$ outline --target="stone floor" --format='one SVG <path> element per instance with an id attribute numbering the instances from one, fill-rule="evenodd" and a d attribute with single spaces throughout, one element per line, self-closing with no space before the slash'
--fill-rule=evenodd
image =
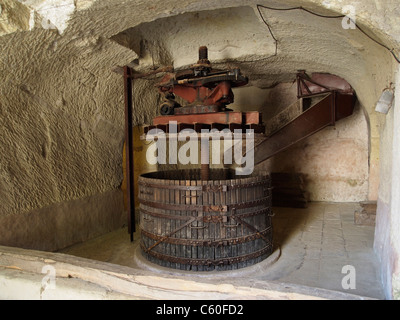
<path id="1" fill-rule="evenodd" d="M 251 267 L 236 271 L 235 277 L 249 277 L 259 280 L 273 281 L 331 290 L 372 298 L 385 299 L 380 279 L 379 263 L 373 250 L 374 232 L 374 227 L 366 226 L 359 226 L 354 224 L 354 213 L 358 205 L 351 203 L 340 204 L 324 203 L 311 203 L 308 209 L 273 208 L 275 215 L 273 221 L 275 250 L 272 261 L 267 264 L 263 263 L 258 267 Z M 135 241 L 130 243 L 126 228 L 122 229 L 103 236 L 65 249 L 59 252 L 91 259 L 137 268 L 143 268 L 143 264 L 138 263 L 138 242 L 140 235 L 135 233 Z M 342 280 L 348 274 L 342 273 L 344 266 L 354 266 L 356 288 L 347 290 L 342 287 Z M 151 268 L 157 272 L 164 272 L 180 274 L 186 272 L 167 269 L 152 265 Z M 209 276 L 201 272 L 201 277 Z"/>

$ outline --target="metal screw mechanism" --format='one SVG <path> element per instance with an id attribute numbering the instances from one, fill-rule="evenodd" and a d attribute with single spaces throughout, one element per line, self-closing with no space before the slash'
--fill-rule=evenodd
<path id="1" fill-rule="evenodd" d="M 211 69 L 211 63 L 208 59 L 208 48 L 205 46 L 200 46 L 199 49 L 199 59 L 196 64 L 193 65 L 194 72 L 195 76 L 207 76 L 209 72 Z"/>
<path id="2" fill-rule="evenodd" d="M 207 46 L 202 46 L 200 47 L 199 48 L 199 60 L 204 60 L 202 59 L 207 60 L 208 58 L 208 50 Z"/>

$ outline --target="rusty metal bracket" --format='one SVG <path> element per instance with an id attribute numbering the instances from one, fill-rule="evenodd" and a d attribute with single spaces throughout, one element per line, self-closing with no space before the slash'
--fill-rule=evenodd
<path id="1" fill-rule="evenodd" d="M 225 185 L 203 185 L 205 186 L 201 186 L 203 192 L 227 192 L 229 190 L 229 186 Z"/>
<path id="2" fill-rule="evenodd" d="M 208 205 L 208 206 L 193 204 L 169 204 L 156 202 L 143 199 L 140 199 L 143 205 L 159 209 L 178 211 L 216 212 L 227 212 L 231 211 L 235 209 L 244 209 L 259 206 L 266 204 L 270 207 L 271 201 L 271 196 L 268 196 L 262 199 L 248 202 L 243 202 L 235 204 L 227 205 Z"/>
<path id="3" fill-rule="evenodd" d="M 175 215 L 171 215 L 162 213 L 151 212 L 142 208 L 139 210 L 144 214 L 155 217 L 160 218 L 171 220 L 174 220 L 187 221 L 193 217 L 185 216 Z"/>
<path id="4" fill-rule="evenodd" d="M 230 212 L 231 211 L 241 209 L 245 209 L 259 206 L 264 205 L 271 206 L 271 195 L 270 195 L 258 200 L 247 202 L 243 202 L 235 204 L 229 205 L 228 207 Z"/>
<path id="5" fill-rule="evenodd" d="M 266 243 L 267 244 L 271 241 L 263 235 L 262 232 L 261 232 L 256 228 L 243 220 L 243 218 L 236 216 L 235 217 L 239 222 L 250 230 L 254 232 L 263 239 Z"/>
<path id="6" fill-rule="evenodd" d="M 145 249 L 145 252 L 150 252 L 153 248 L 157 246 L 161 243 L 169 238 L 176 233 L 192 223 L 193 222 L 195 221 L 195 218 L 192 218 L 186 223 L 179 227 L 173 231 L 169 233 L 165 236 L 162 237 L 155 243 L 150 247 Z"/>
<path id="7" fill-rule="evenodd" d="M 194 195 L 181 195 L 181 198 L 191 199 L 192 198 L 198 198 L 202 197 L 202 194 L 198 194 Z"/>
<path id="8" fill-rule="evenodd" d="M 189 225 L 190 230 L 191 229 L 198 230 L 202 230 L 207 228 L 207 226 L 197 226 Z"/>
<path id="9" fill-rule="evenodd" d="M 300 70 L 296 76 L 298 91 L 298 98 L 305 98 L 310 97 L 324 93 L 329 93 L 335 91 L 343 94 L 347 94 L 354 95 L 354 91 L 350 84 L 345 80 L 335 75 L 324 73 L 313 73 L 310 78 L 304 70 Z"/>
<path id="10" fill-rule="evenodd" d="M 223 226 L 226 228 L 235 228 L 239 227 L 240 224 L 238 223 L 234 224 L 230 224 L 232 225 L 224 224 Z"/>
<path id="11" fill-rule="evenodd" d="M 250 188 L 265 185 L 266 187 L 270 187 L 271 182 L 268 178 L 268 180 L 264 180 L 256 182 L 252 182 L 247 184 L 233 185 L 212 185 L 192 186 L 176 185 L 170 184 L 162 185 L 160 184 L 142 183 L 142 186 L 146 188 L 177 190 L 186 191 L 192 191 L 215 192 L 226 192 L 237 189 L 242 188 Z"/>
<path id="12" fill-rule="evenodd" d="M 227 205 L 212 205 L 208 206 L 203 206 L 203 212 L 228 212 L 229 210 Z"/>
<path id="13" fill-rule="evenodd" d="M 199 215 L 200 216 L 196 217 L 196 221 L 200 222 L 209 223 L 223 223 L 225 218 L 229 217 L 236 218 L 234 217 L 243 218 L 247 218 L 265 214 L 271 217 L 272 209 L 268 207 L 268 208 L 247 213 L 236 214 L 232 215 L 214 215 L 204 216 L 199 214 L 203 213 L 198 211 Z M 141 212 L 144 214 L 155 217 L 160 218 L 171 220 L 187 221 L 193 217 L 188 216 L 174 215 L 156 212 L 151 212 L 145 209 L 141 208 Z"/>
<path id="14" fill-rule="evenodd" d="M 220 216 L 212 215 L 210 216 L 205 216 L 201 217 L 202 221 L 205 223 L 221 223 L 223 220 L 223 216 Z"/>
<path id="15" fill-rule="evenodd" d="M 207 239 L 186 239 L 170 237 L 165 238 L 165 236 L 156 235 L 147 231 L 142 230 L 142 235 L 148 238 L 156 241 L 160 241 L 165 243 L 177 245 L 183 245 L 197 247 L 201 246 L 206 247 L 224 247 L 234 245 L 242 244 L 266 237 L 272 232 L 272 228 L 270 227 L 262 231 L 248 235 L 240 237 L 220 239 L 221 240 Z"/>

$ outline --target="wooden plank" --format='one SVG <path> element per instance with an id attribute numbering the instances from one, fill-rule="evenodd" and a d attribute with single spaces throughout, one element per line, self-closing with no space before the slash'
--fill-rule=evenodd
<path id="1" fill-rule="evenodd" d="M 179 203 L 179 191 L 175 189 L 173 189 L 171 193 L 172 193 L 172 195 L 171 199 L 173 199 L 173 203 L 175 204 Z M 173 256 L 177 256 L 178 252 L 178 249 L 177 249 L 179 245 L 174 244 L 174 245 L 171 246 L 171 255 Z M 175 220 L 171 222 L 171 228 L 172 230 L 176 230 L 178 226 L 177 224 L 177 220 Z M 177 269 L 177 263 L 171 263 L 171 268 Z M 178 180 L 174 180 L 173 183 L 175 186 L 179 185 L 179 181 Z M 174 210 L 174 212 L 175 215 L 180 215 L 175 212 Z M 176 233 L 173 237 L 177 237 Z"/>
<path id="2" fill-rule="evenodd" d="M 203 221 L 200 221 L 196 224 L 199 228 L 198 232 L 197 239 L 201 240 L 204 239 L 204 228 L 205 226 Z M 197 256 L 200 260 L 204 258 L 204 246 L 198 246 L 197 249 Z M 195 194 L 199 197 L 196 197 L 196 204 L 199 203 L 203 203 L 202 191 L 196 191 Z M 196 186 L 201 186 L 203 183 L 203 181 L 199 180 L 196 182 Z M 203 217 L 203 212 L 201 211 L 197 213 L 198 217 L 201 218 Z M 204 266 L 199 266 L 197 271 L 204 271 Z"/>
<path id="3" fill-rule="evenodd" d="M 143 211 L 144 207 L 144 205 L 142 204 L 140 204 L 140 208 L 139 225 L 141 230 L 145 230 L 147 227 L 144 222 L 145 215 Z M 140 177 L 138 182 L 139 188 L 139 196 L 142 197 L 143 192 L 145 188 L 142 184 L 141 182 L 141 178 Z M 140 241 L 140 243 L 147 246 L 145 237 L 141 236 Z"/>
<path id="4" fill-rule="evenodd" d="M 149 227 L 147 223 L 146 224 L 146 219 L 148 219 L 148 215 L 146 214 L 141 210 L 141 228 L 144 230 L 149 231 Z M 150 247 L 149 246 L 148 240 L 147 237 L 142 236 L 141 238 L 141 242 L 144 246 L 146 248 Z M 141 203 L 140 206 L 141 209 L 146 209 L 146 206 Z M 144 192 L 148 189 L 142 185 L 141 188 L 143 191 Z M 144 194 L 145 193 L 141 194 L 141 197 L 145 198 Z M 145 253 L 143 253 L 146 257 L 147 257 Z"/>
<path id="5" fill-rule="evenodd" d="M 182 191 L 181 194 L 180 204 L 186 204 L 186 200 L 185 196 L 187 195 L 187 191 Z M 188 249 L 186 245 L 182 245 L 182 251 L 181 253 L 182 257 L 187 258 L 188 258 L 187 252 L 187 248 Z M 186 227 L 181 230 L 181 239 L 187 239 L 187 232 L 188 228 Z M 188 178 L 188 172 L 185 171 L 185 174 L 184 179 L 186 180 L 181 180 L 181 185 L 182 185 L 186 186 L 186 182 Z M 181 270 L 186 270 L 186 266 L 185 264 L 181 264 Z M 187 216 L 187 211 L 181 211 L 181 213 L 183 216 Z"/>
<path id="6" fill-rule="evenodd" d="M 156 219 L 152 217 L 151 218 L 153 222 L 152 225 L 153 225 L 152 229 L 152 233 L 156 235 L 158 234 L 158 227 L 159 221 Z M 159 191 L 158 189 L 154 189 L 153 196 L 154 201 L 158 201 L 159 199 Z M 156 241 L 152 240 L 149 239 L 148 247 L 146 248 L 150 248 L 155 242 Z M 149 260 L 156 263 L 156 261 L 154 257 L 150 255 L 148 255 Z M 152 212 L 158 212 L 156 208 L 151 208 Z"/>
<path id="7" fill-rule="evenodd" d="M 236 192 L 236 197 L 237 203 L 243 203 L 243 198 L 242 193 L 240 188 L 238 188 L 234 191 Z M 238 245 L 237 256 L 241 256 L 245 254 L 244 244 L 240 244 Z M 238 228 L 238 237 L 243 237 L 244 235 L 244 231 L 245 229 L 242 222 Z M 234 181 L 235 185 L 238 185 L 240 183 L 240 179 L 235 179 Z M 243 263 L 238 263 L 238 268 L 242 268 L 243 267 Z M 243 210 L 238 210 L 237 209 L 236 214 L 239 214 L 243 212 Z"/>
<path id="8" fill-rule="evenodd" d="M 253 250 L 251 242 L 246 242 L 244 245 L 244 252 L 242 252 L 243 255 L 250 254 Z M 241 189 L 242 202 L 248 202 L 248 188 L 241 188 L 240 191 Z M 243 236 L 244 236 L 248 235 L 250 230 L 246 227 L 245 226 Z M 247 261 L 243 261 L 243 267 L 247 267 L 248 265 L 248 261 L 246 260 Z M 246 183 L 244 179 L 240 179 L 240 184 L 244 184 Z M 249 212 L 249 208 L 245 208 L 243 212 L 243 213 L 247 213 Z M 246 222 L 250 223 L 251 225 L 251 221 L 248 221 L 252 218 L 245 218 Z"/>
<path id="9" fill-rule="evenodd" d="M 150 219 L 147 221 L 151 221 L 151 223 L 149 225 L 150 228 L 152 233 L 156 235 L 158 230 L 158 224 L 157 220 L 149 215 L 148 218 Z M 156 201 L 158 200 L 159 196 L 158 190 L 156 188 L 151 196 L 149 193 L 146 197 L 149 197 L 146 199 L 153 199 Z M 150 248 L 155 242 L 154 240 L 148 239 L 148 244 L 147 248 Z M 156 212 L 158 211 L 154 208 L 146 207 L 152 212 Z M 156 262 L 154 257 L 153 257 L 149 255 L 150 261 L 152 262 Z M 154 181 L 156 181 L 155 178 Z"/>
<path id="10" fill-rule="evenodd" d="M 175 198 L 175 203 L 177 204 L 181 204 L 182 200 L 182 193 L 180 190 L 176 190 L 175 193 L 176 193 Z M 176 256 L 179 257 L 183 257 L 183 246 L 181 245 L 176 245 Z M 176 222 L 176 226 L 177 230 L 181 226 L 182 222 L 181 220 L 177 220 Z M 180 239 L 182 238 L 182 230 L 180 230 L 180 231 L 176 233 L 176 237 Z M 181 269 L 182 267 L 183 266 L 179 263 L 176 263 L 176 269 Z M 175 214 L 180 216 L 183 215 L 183 212 L 179 211 L 178 210 Z M 176 184 L 180 186 L 182 182 L 181 180 L 176 180 Z"/>
<path id="11" fill-rule="evenodd" d="M 214 237 L 214 239 L 219 240 L 221 239 L 221 223 L 219 222 L 215 224 Z M 214 192 L 214 205 L 219 205 L 221 204 L 220 197 L 220 193 L 218 192 Z M 222 251 L 221 247 L 216 247 L 215 250 L 215 260 L 220 260 L 218 259 L 222 258 L 221 249 Z M 215 180 L 214 183 L 215 187 L 216 186 L 222 185 L 221 184 L 219 180 Z M 220 270 L 219 266 L 216 266 L 216 270 Z M 216 215 L 214 212 L 213 215 Z"/>
<path id="12" fill-rule="evenodd" d="M 181 245 L 180 248 L 180 257 L 185 257 L 186 251 L 186 247 L 185 245 Z M 186 228 L 183 228 L 183 229 L 179 231 L 180 237 L 181 239 L 185 239 L 186 237 Z M 180 198 L 179 200 L 180 204 L 184 203 L 185 199 L 183 197 L 186 193 L 186 191 L 180 191 Z M 180 185 L 182 186 L 186 185 L 186 184 L 185 180 L 180 180 Z M 180 268 L 181 270 L 185 270 L 186 266 L 184 264 L 180 264 Z M 180 211 L 180 215 L 184 216 L 187 213 L 184 211 Z M 179 223 L 182 224 L 182 222 Z"/>
<path id="13" fill-rule="evenodd" d="M 198 222 L 196 221 L 192 223 L 192 229 L 188 228 L 191 233 L 191 239 L 198 239 L 198 231 L 197 226 L 198 228 Z M 197 204 L 196 191 L 191 191 L 189 192 L 190 198 L 188 199 L 190 204 Z M 191 258 L 196 259 L 198 258 L 197 251 L 197 247 L 193 246 L 191 246 Z M 195 186 L 197 185 L 196 180 L 192 180 L 188 182 L 190 186 Z M 193 266 L 192 265 L 191 270 L 195 271 L 199 271 L 197 266 Z M 192 217 L 196 217 L 197 216 L 197 212 L 195 211 L 190 213 Z"/>
<path id="14" fill-rule="evenodd" d="M 158 223 L 158 232 L 157 234 L 161 236 L 165 236 L 166 235 L 164 230 L 165 226 L 165 219 L 160 218 L 156 218 Z M 159 252 L 163 254 L 165 254 L 166 250 L 166 244 L 163 240 L 158 246 L 153 249 L 155 252 Z M 159 198 L 158 202 L 163 203 L 165 203 L 165 189 L 160 189 L 159 192 Z M 164 179 L 160 179 L 158 183 L 160 184 L 158 185 L 165 185 L 165 181 Z M 161 260 L 160 262 L 161 266 L 166 267 L 166 261 Z M 165 210 L 159 209 L 158 212 L 161 213 L 165 213 Z"/>
<path id="15" fill-rule="evenodd" d="M 155 126 L 164 124 L 168 125 L 171 121 L 175 121 L 179 123 L 185 123 L 189 124 L 200 123 L 212 125 L 213 123 L 224 124 L 236 123 L 241 124 L 243 120 L 243 112 L 218 112 L 220 113 L 214 112 L 216 113 L 198 114 L 176 115 L 164 116 L 160 116 L 153 119 L 153 124 Z M 254 117 L 251 118 L 253 119 L 249 118 L 249 121 L 254 120 Z M 254 124 L 259 124 L 258 122 Z"/>
<path id="16" fill-rule="evenodd" d="M 232 236 L 232 228 L 226 226 L 231 224 L 232 223 L 231 214 L 232 216 L 232 211 L 226 213 L 228 217 L 227 216 L 227 221 L 224 227 L 225 233 L 224 238 L 229 240 Z M 229 205 L 230 203 L 230 199 L 228 195 L 228 192 L 222 192 L 222 205 Z M 232 255 L 232 247 L 231 245 L 224 247 L 224 257 L 228 258 L 233 256 Z M 221 183 L 223 183 L 223 185 L 227 185 L 231 182 L 229 180 L 225 180 Z M 232 265 L 228 265 L 225 269 L 228 270 L 232 270 Z M 227 179 L 227 177 L 224 178 Z"/>
<path id="17" fill-rule="evenodd" d="M 210 232 L 212 223 L 205 223 L 206 228 L 204 229 L 203 238 L 207 240 L 211 240 Z M 210 204 L 210 193 L 208 192 L 203 192 L 203 195 L 202 200 L 203 206 L 206 206 Z M 212 248 L 209 247 L 205 247 L 203 251 L 203 258 L 206 259 L 211 259 L 212 254 Z M 203 271 L 210 271 L 211 267 L 205 266 Z M 203 186 L 204 185 L 208 185 L 211 183 L 208 181 L 202 181 Z M 212 214 L 208 212 L 203 212 L 204 217 L 205 216 L 209 216 Z"/>
<path id="18" fill-rule="evenodd" d="M 264 215 L 259 215 L 254 217 L 253 216 L 252 222 L 255 227 L 260 231 L 266 230 L 265 229 L 266 223 Z M 258 187 L 251 188 L 252 200 L 265 197 L 267 195 L 264 191 L 265 186 L 256 186 Z M 254 241 L 254 250 L 259 250 L 263 248 L 264 247 L 261 239 L 261 242 L 259 238 Z M 260 257 L 253 260 L 252 264 L 254 264 L 260 262 L 262 258 Z M 260 205 L 259 207 L 253 208 L 253 211 L 260 210 L 264 208 Z M 254 180 L 256 181 L 260 181 L 262 180 L 258 177 Z"/>
<path id="19" fill-rule="evenodd" d="M 222 222 L 220 225 L 220 236 L 221 240 L 223 240 L 227 239 L 227 229 L 225 226 L 225 225 L 229 224 L 228 219 L 226 219 L 226 222 Z M 228 247 L 224 246 L 221 246 L 221 258 L 225 258 L 228 257 L 227 253 Z M 220 203 L 221 205 L 225 205 L 225 193 L 221 191 L 219 191 L 220 197 Z M 219 185 L 226 185 L 226 180 L 219 180 Z M 227 266 L 221 266 L 222 271 L 227 269 Z"/>
<path id="20" fill-rule="evenodd" d="M 164 221 L 163 225 L 164 225 L 163 229 L 163 234 L 164 236 L 171 233 L 171 223 L 171 219 L 163 219 Z M 170 189 L 164 189 L 163 192 L 165 194 L 164 201 L 169 204 L 171 203 L 170 198 Z M 164 248 L 165 246 L 165 254 L 170 255 L 171 255 L 171 244 L 167 242 L 166 242 Z M 164 184 L 166 185 L 170 185 L 171 184 L 171 180 L 164 180 Z M 170 210 L 165 211 L 167 215 L 172 215 L 174 212 Z M 170 268 L 172 264 L 168 261 L 167 260 L 165 266 Z"/>
<path id="21" fill-rule="evenodd" d="M 185 252 L 185 258 L 189 258 L 189 260 L 192 256 L 192 252 L 191 247 L 190 245 L 186 245 Z M 191 201 L 190 196 L 190 191 L 185 191 L 184 203 L 186 204 L 190 204 Z M 185 239 L 191 239 L 191 229 L 188 225 L 188 227 L 184 228 L 186 232 L 185 233 Z M 191 211 L 187 210 L 186 212 L 186 216 L 189 217 L 191 217 L 192 213 Z M 188 186 L 190 186 L 190 181 L 189 179 L 185 181 L 185 185 Z M 190 270 L 190 265 L 186 265 L 185 268 L 185 270 Z"/>
<path id="22" fill-rule="evenodd" d="M 237 197 L 237 190 L 230 190 L 229 193 L 230 198 L 229 202 L 232 204 L 236 204 L 238 202 Z M 231 246 L 231 256 L 233 257 L 237 257 L 238 253 L 238 244 L 237 246 L 236 244 Z M 232 229 L 230 234 L 232 238 L 233 237 L 237 237 L 238 235 L 238 227 L 233 229 Z M 238 263 L 236 263 L 232 265 L 232 269 L 234 270 L 238 269 Z M 234 180 L 230 180 L 230 185 L 234 186 Z M 237 212 L 231 212 L 231 214 L 235 214 Z M 236 221 L 235 219 L 235 223 L 238 223 L 237 219 Z"/>

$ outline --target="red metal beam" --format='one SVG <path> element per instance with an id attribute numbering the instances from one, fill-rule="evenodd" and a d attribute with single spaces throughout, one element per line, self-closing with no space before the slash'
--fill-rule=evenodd
<path id="1" fill-rule="evenodd" d="M 211 125 L 216 123 L 221 124 L 252 124 L 257 125 L 262 124 L 261 114 L 258 112 L 215 112 L 217 113 L 197 114 L 188 114 L 165 116 L 160 116 L 153 119 L 153 125 L 158 126 L 156 125 L 167 124 L 171 121 L 175 121 L 179 123 L 194 124 L 198 123 Z"/>
<path id="2" fill-rule="evenodd" d="M 334 125 L 336 117 L 336 97 L 337 93 L 333 92 L 322 100 L 282 128 L 270 136 L 255 148 L 254 153 L 254 164 L 256 165 L 287 149 L 298 142 L 312 135 L 330 125 Z M 354 105 L 351 108 L 348 104 L 347 106 L 351 111 L 352 112 Z"/>

